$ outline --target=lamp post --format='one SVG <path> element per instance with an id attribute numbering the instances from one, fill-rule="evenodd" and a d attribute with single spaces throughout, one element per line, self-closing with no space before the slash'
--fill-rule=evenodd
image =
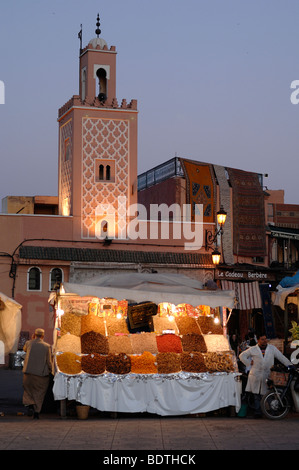
<path id="1" fill-rule="evenodd" d="M 222 205 L 221 205 L 220 209 L 217 213 L 217 220 L 219 227 L 219 228 L 214 234 L 210 231 L 206 231 L 205 238 L 205 246 L 206 250 L 210 249 L 214 249 L 212 253 L 212 256 L 213 264 L 217 265 L 220 263 L 221 255 L 217 248 L 217 238 L 220 234 L 221 240 L 221 246 L 222 244 L 223 227 L 224 225 L 226 220 L 227 214 Z M 223 248 L 222 251 L 222 256 L 223 254 Z"/>

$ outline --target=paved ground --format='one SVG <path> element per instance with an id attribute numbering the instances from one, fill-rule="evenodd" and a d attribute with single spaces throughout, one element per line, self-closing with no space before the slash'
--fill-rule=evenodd
<path id="1" fill-rule="evenodd" d="M 66 419 L 59 416 L 59 408 L 42 413 L 38 421 L 24 414 L 25 409 L 22 404 L 22 371 L 16 370 L 0 369 L 0 412 L 4 415 L 0 417 L 0 450 L 98 450 L 103 460 L 105 455 L 115 458 L 115 451 L 127 451 L 134 455 L 134 451 L 143 450 L 142 456 L 146 456 L 151 451 L 166 454 L 176 454 L 179 450 L 188 456 L 196 455 L 197 450 L 299 450 L 299 415 L 291 414 L 284 420 L 274 422 L 264 418 L 259 420 L 229 416 L 226 412 L 200 417 L 183 416 L 177 417 L 163 417 L 146 414 L 119 414 L 115 417 L 92 409 L 88 420 L 79 420 L 70 406 Z"/>

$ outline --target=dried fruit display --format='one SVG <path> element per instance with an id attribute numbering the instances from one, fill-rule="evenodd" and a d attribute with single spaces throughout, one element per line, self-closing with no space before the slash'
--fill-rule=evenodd
<path id="1" fill-rule="evenodd" d="M 77 315 L 73 313 L 64 313 L 61 317 L 61 325 L 60 330 L 61 336 L 62 336 L 68 333 L 76 336 L 80 336 L 81 334 L 81 319 L 82 317 Z"/>
<path id="2" fill-rule="evenodd" d="M 106 368 L 106 357 L 97 353 L 92 353 L 81 357 L 81 361 L 82 371 L 89 374 L 95 374 L 95 375 L 104 373 Z"/>
<path id="3" fill-rule="evenodd" d="M 199 373 L 206 372 L 207 370 L 205 359 L 203 354 L 199 352 L 195 352 L 189 353 L 184 351 L 181 355 L 181 367 L 183 371 L 188 372 L 195 373 Z"/>
<path id="4" fill-rule="evenodd" d="M 197 318 L 197 322 L 200 328 L 202 334 L 223 334 L 223 330 L 221 325 L 220 323 L 216 324 L 214 320 L 214 317 L 208 316 L 200 316 Z"/>
<path id="5" fill-rule="evenodd" d="M 132 355 L 130 356 L 131 362 L 131 371 L 132 373 L 141 374 L 156 374 L 157 372 L 157 368 L 156 357 L 152 354 L 149 352 L 145 351 L 142 355 Z"/>
<path id="6" fill-rule="evenodd" d="M 135 333 L 135 334 L 130 335 L 133 352 L 135 354 L 141 354 L 146 351 L 150 352 L 153 354 L 157 354 L 158 352 L 156 337 L 155 333 Z"/>
<path id="7" fill-rule="evenodd" d="M 232 356 L 232 354 L 228 353 L 222 354 L 224 353 L 209 352 L 204 355 L 205 359 L 205 363 L 208 371 L 211 372 L 233 372 L 234 370 L 234 366 Z"/>
<path id="8" fill-rule="evenodd" d="M 104 354 L 108 354 L 109 350 L 108 341 L 107 337 L 106 337 L 100 333 L 94 332 L 95 331 L 90 331 L 81 335 L 81 352 L 84 354 L 95 353 Z"/>
<path id="9" fill-rule="evenodd" d="M 176 323 L 173 319 L 172 321 L 167 317 L 161 317 L 155 316 L 153 317 L 154 329 L 156 334 L 163 334 L 164 331 L 170 330 L 174 330 L 174 333 L 177 334 L 179 333 Z"/>
<path id="10" fill-rule="evenodd" d="M 69 352 L 64 352 L 64 353 L 56 355 L 56 362 L 59 369 L 62 373 L 71 374 L 71 375 L 78 374 L 80 373 L 82 369 L 81 364 L 81 358 L 79 355 Z"/>
<path id="11" fill-rule="evenodd" d="M 113 336 L 109 336 L 108 338 L 109 352 L 112 353 L 118 353 L 133 354 L 133 349 L 130 337 L 129 335 L 117 335 Z"/>
<path id="12" fill-rule="evenodd" d="M 118 333 L 127 334 L 129 334 L 129 332 L 127 324 L 126 319 L 122 318 L 120 319 L 111 317 L 107 317 L 106 320 L 107 336 L 112 336 Z"/>
<path id="13" fill-rule="evenodd" d="M 205 335 L 204 334 L 204 339 L 207 346 L 207 351 L 210 352 L 220 352 L 229 351 L 230 349 L 229 342 L 227 338 L 223 335 L 209 334 Z"/>
<path id="14" fill-rule="evenodd" d="M 113 373 L 116 374 L 126 374 L 130 373 L 131 369 L 131 360 L 129 356 L 125 354 L 122 353 L 118 354 L 111 354 L 111 353 L 107 355 L 106 360 L 106 368 L 107 372 Z"/>
<path id="15" fill-rule="evenodd" d="M 207 348 L 203 335 L 199 334 L 188 334 L 182 336 L 182 347 L 184 352 L 186 352 L 197 351 L 202 353 L 207 352 Z"/>
<path id="16" fill-rule="evenodd" d="M 180 371 L 181 369 L 181 361 L 180 354 L 175 353 L 171 352 L 167 352 L 165 353 L 158 353 L 156 357 L 156 358 L 158 373 L 163 374 L 175 373 Z"/>
<path id="17" fill-rule="evenodd" d="M 200 330 L 195 318 L 191 317 L 181 316 L 183 317 L 176 317 L 175 319 L 179 332 L 181 335 L 193 333 L 200 334 Z"/>
<path id="18" fill-rule="evenodd" d="M 182 352 L 182 346 L 181 339 L 179 336 L 172 334 L 165 334 L 163 335 L 158 335 L 156 339 L 157 341 L 157 347 L 159 352 L 173 352 L 178 353 Z"/>
<path id="19" fill-rule="evenodd" d="M 93 331 L 99 333 L 103 335 L 106 335 L 106 327 L 104 318 L 98 316 L 92 313 L 90 313 L 87 315 L 82 317 L 81 324 L 81 333 L 82 335 L 90 331 Z"/>
<path id="20" fill-rule="evenodd" d="M 63 352 L 70 352 L 80 354 L 81 352 L 81 341 L 79 336 L 77 336 L 68 333 L 57 339 L 56 347 L 56 351 Z"/>

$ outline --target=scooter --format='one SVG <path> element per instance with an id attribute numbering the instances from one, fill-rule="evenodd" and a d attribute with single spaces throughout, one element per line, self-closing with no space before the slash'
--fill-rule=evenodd
<path id="1" fill-rule="evenodd" d="M 299 413 L 299 365 L 298 367 L 299 359 L 299 347 L 292 354 L 290 358 L 292 364 L 283 370 L 283 371 L 288 373 L 288 378 L 285 386 L 275 385 L 272 379 L 267 379 L 267 385 L 270 390 L 262 397 L 261 404 L 261 408 L 262 412 L 268 419 L 277 420 L 285 418 L 291 409 Z M 296 343 L 293 347 L 298 345 L 296 340 Z M 281 367 L 279 371 L 282 371 Z"/>

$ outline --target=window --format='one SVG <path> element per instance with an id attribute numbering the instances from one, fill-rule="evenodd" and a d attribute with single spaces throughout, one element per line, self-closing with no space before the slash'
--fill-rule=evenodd
<path id="1" fill-rule="evenodd" d="M 42 275 L 41 274 L 41 270 L 37 267 L 33 267 L 29 269 L 27 275 L 27 290 L 30 290 L 41 291 L 41 279 Z"/>
<path id="2" fill-rule="evenodd" d="M 98 78 L 99 90 L 98 99 L 102 102 L 106 101 L 107 97 L 107 74 L 105 69 L 101 68 L 99 68 L 96 73 L 96 74 Z"/>
<path id="3" fill-rule="evenodd" d="M 106 168 L 106 180 L 109 181 L 110 181 L 111 177 L 110 176 L 110 165 L 107 165 Z"/>
<path id="4" fill-rule="evenodd" d="M 115 162 L 114 160 L 106 159 L 108 160 L 100 159 L 96 159 L 95 162 L 95 181 L 98 182 L 110 182 L 114 183 L 115 181 Z"/>
<path id="5" fill-rule="evenodd" d="M 53 268 L 50 273 L 50 285 L 49 287 L 51 291 L 55 290 L 59 288 L 61 283 L 63 280 L 63 272 L 61 268 Z"/>
<path id="6" fill-rule="evenodd" d="M 101 165 L 99 165 L 99 180 L 104 180 L 104 167 L 101 163 Z"/>

